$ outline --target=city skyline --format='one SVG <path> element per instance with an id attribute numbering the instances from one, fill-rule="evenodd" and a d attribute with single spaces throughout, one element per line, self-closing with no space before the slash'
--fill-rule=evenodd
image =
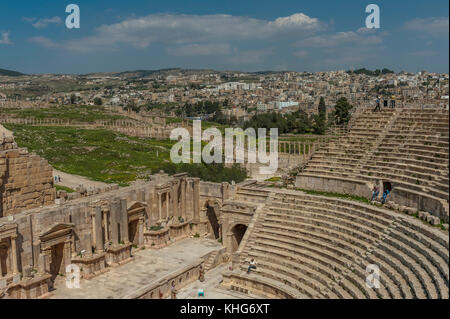
<path id="1" fill-rule="evenodd" d="M 68 30 L 65 26 L 65 4 L 49 1 L 38 3 L 11 2 L 0 4 L 0 68 L 31 74 L 46 73 L 69 74 L 81 74 L 101 72 L 117 72 L 141 69 L 154 70 L 168 68 L 254 71 L 306 71 L 311 72 L 365 68 L 371 69 L 388 68 L 398 72 L 402 70 L 413 72 L 424 70 L 448 74 L 448 17 L 442 13 L 448 12 L 448 2 L 436 1 L 421 3 L 417 1 L 375 2 L 380 7 L 381 29 L 367 29 L 364 24 L 366 18 L 365 7 L 369 4 L 361 1 L 349 1 L 345 3 L 322 2 L 320 4 L 285 1 L 276 4 L 269 1 L 247 1 L 244 6 L 235 1 L 214 4 L 204 1 L 192 1 L 187 7 L 185 2 L 153 3 L 131 0 L 126 5 L 101 0 L 90 3 L 86 1 L 77 1 L 81 12 L 81 28 Z"/>

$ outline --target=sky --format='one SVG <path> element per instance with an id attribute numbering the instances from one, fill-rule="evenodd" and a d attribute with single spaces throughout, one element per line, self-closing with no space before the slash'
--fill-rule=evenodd
<path id="1" fill-rule="evenodd" d="M 373 69 L 386 67 L 397 72 L 402 71 L 417 72 L 422 70 L 445 73 L 449 73 L 449 0 L 344 0 L 315 0 L 221 0 L 128 0 L 124 1 L 102 0 L 42 0 L 38 1 L 20 0 L 2 0 L 0 4 L 0 68 L 28 73 L 83 74 L 97 72 L 118 72 L 127 70 L 173 68 L 253 71 L 278 70 L 305 71 L 310 72 L 355 69 L 363 67 Z M 380 29 L 366 29 L 366 6 L 373 3 L 380 7 Z M 80 7 L 80 29 L 68 29 L 65 22 L 67 17 L 66 6 L 72 3 Z"/>

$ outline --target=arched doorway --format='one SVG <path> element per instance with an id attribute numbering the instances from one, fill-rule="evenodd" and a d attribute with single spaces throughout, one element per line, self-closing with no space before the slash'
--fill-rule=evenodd
<path id="1" fill-rule="evenodd" d="M 389 190 L 389 192 L 392 192 L 392 186 L 391 182 L 387 181 L 383 181 L 383 193 L 385 190 Z"/>
<path id="2" fill-rule="evenodd" d="M 238 248 L 244 236 L 247 229 L 247 226 L 242 224 L 236 224 L 232 229 L 232 243 L 231 241 L 232 247 L 232 252 L 235 252 Z"/>
<path id="3" fill-rule="evenodd" d="M 209 203 L 206 203 L 206 213 L 211 231 L 215 239 L 219 239 L 220 237 L 220 224 L 214 206 L 210 206 Z"/>

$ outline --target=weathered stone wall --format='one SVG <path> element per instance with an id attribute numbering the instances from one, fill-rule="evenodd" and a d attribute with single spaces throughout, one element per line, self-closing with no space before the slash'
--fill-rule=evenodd
<path id="1" fill-rule="evenodd" d="M 56 191 L 53 185 L 53 181 L 52 168 L 47 161 L 34 154 L 29 154 L 25 148 L 18 148 L 14 140 L 12 133 L 8 131 L 0 125 L 0 217 L 18 213 L 24 210 L 53 204 L 56 196 Z"/>
<path id="2" fill-rule="evenodd" d="M 358 196 L 369 197 L 371 196 L 371 187 L 368 183 L 361 181 L 351 179 L 339 178 L 334 178 L 331 176 L 313 176 L 304 174 L 296 177 L 295 187 L 304 189 L 320 191 L 327 192 L 332 192 L 348 194 L 353 194 Z"/>
<path id="3" fill-rule="evenodd" d="M 10 290 L 9 298 L 13 294 L 12 285 L 18 285 L 22 274 L 27 273 L 26 279 L 37 281 L 36 287 L 47 281 L 49 273 L 56 277 L 55 272 L 63 273 L 63 266 L 70 264 L 84 265 L 87 273 L 82 273 L 82 277 L 93 277 L 97 269 L 100 273 L 109 265 L 121 264 L 131 259 L 131 245 L 145 246 L 145 233 L 150 233 L 153 226 L 170 229 L 169 236 L 178 239 L 185 237 L 191 229 L 191 224 L 200 223 L 200 179 L 190 178 L 185 174 L 180 174 L 170 177 L 166 174 L 161 173 L 152 176 L 151 181 L 124 188 L 72 200 L 39 208 L 30 209 L 0 218 L 0 238 L 14 238 L 15 247 L 7 248 L 17 262 L 17 267 L 12 269 L 12 262 L 5 271 L 7 276 L 0 275 L 0 285 Z M 214 198 L 222 199 L 223 185 L 210 183 L 207 188 L 214 191 Z M 62 256 L 62 266 L 57 270 L 52 269 L 52 264 L 57 248 Z"/>

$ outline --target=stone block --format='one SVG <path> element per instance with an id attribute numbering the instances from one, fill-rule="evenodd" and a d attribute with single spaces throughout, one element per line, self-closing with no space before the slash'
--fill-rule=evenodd
<path id="1" fill-rule="evenodd" d="M 430 214 L 427 212 L 423 211 L 419 211 L 419 218 L 425 221 L 427 221 L 427 218 Z"/>

